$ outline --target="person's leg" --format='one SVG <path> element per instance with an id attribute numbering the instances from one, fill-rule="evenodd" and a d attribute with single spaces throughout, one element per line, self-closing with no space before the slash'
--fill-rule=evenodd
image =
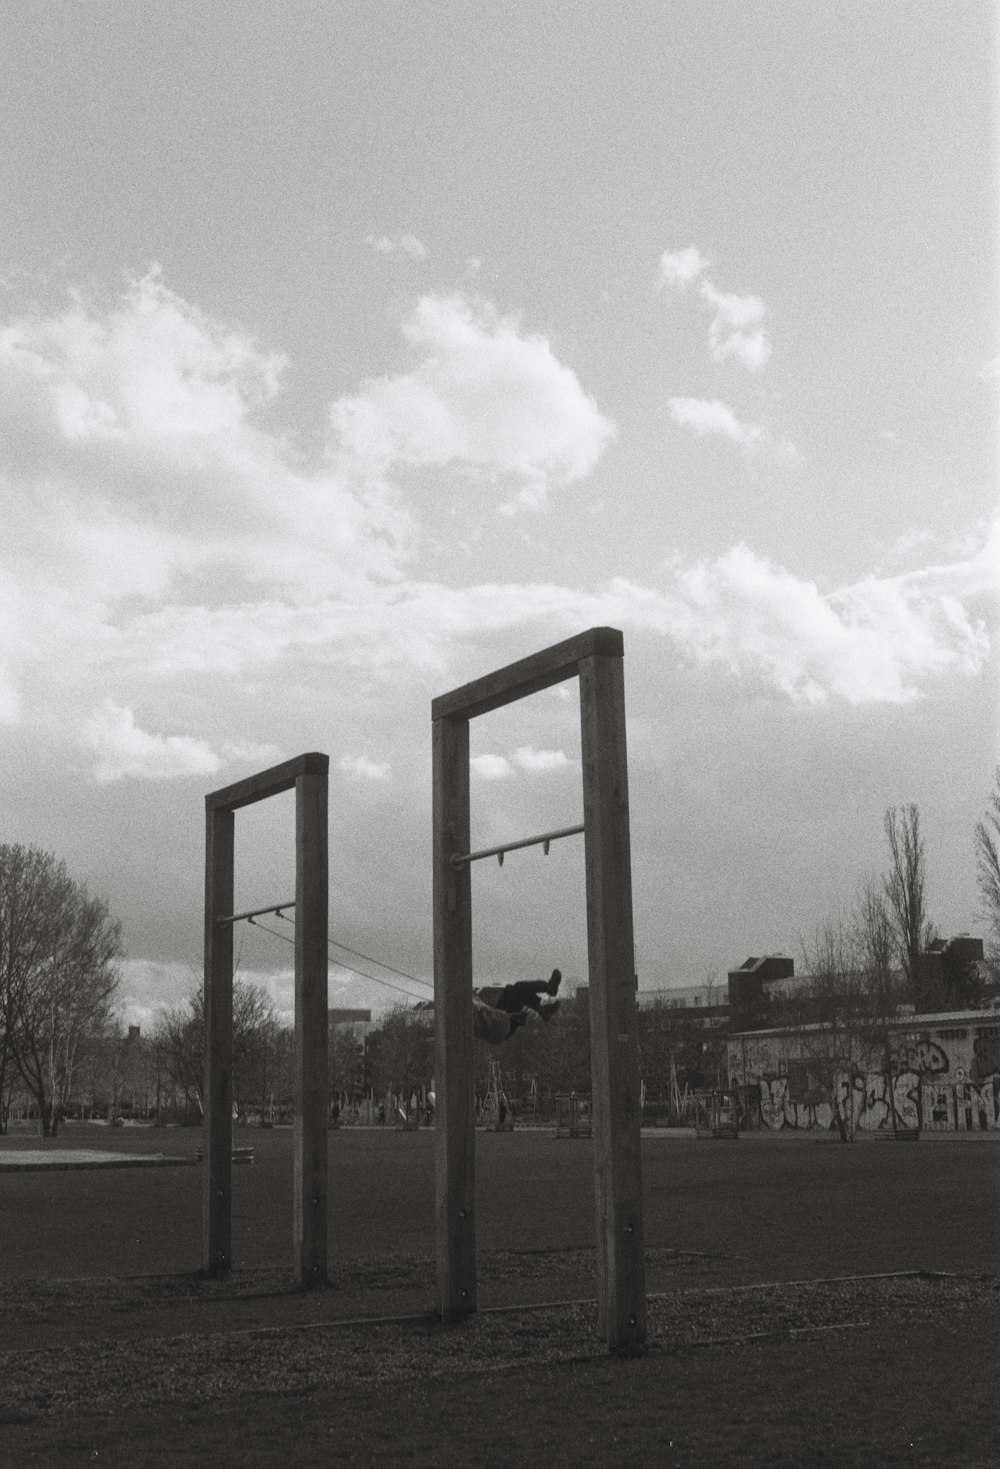
<path id="1" fill-rule="evenodd" d="M 496 1004 L 498 1008 L 510 1013 L 515 1013 L 528 1009 L 538 1011 L 540 1002 L 540 993 L 545 993 L 545 983 L 529 981 L 518 981 L 505 985 Z"/>
<path id="2" fill-rule="evenodd" d="M 541 1014 L 541 995 L 556 995 L 561 979 L 561 972 L 556 968 L 548 981 L 516 981 L 504 986 L 498 999 L 494 1002 L 497 1007 L 511 1014 L 524 1009 L 531 1009 Z"/>

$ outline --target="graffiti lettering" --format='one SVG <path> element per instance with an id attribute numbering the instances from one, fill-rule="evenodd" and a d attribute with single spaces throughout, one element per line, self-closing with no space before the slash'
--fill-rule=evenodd
<path id="1" fill-rule="evenodd" d="M 761 1077 L 759 1084 L 761 1114 L 765 1125 L 772 1130 L 779 1130 L 785 1125 L 784 1102 L 787 1089 L 787 1077 Z"/>
<path id="2" fill-rule="evenodd" d="M 922 1039 L 902 1042 L 893 1058 L 894 1068 L 899 1071 L 912 1071 L 924 1076 L 947 1072 L 949 1068 L 949 1061 L 945 1052 L 937 1042 Z"/>
<path id="3" fill-rule="evenodd" d="M 914 1128 L 919 1126 L 933 1130 L 1000 1130 L 1000 1074 L 982 1082 L 926 1082 L 916 1069 L 906 1069 L 892 1075 L 891 1104 L 888 1078 L 878 1070 L 865 1075 L 842 1073 L 836 1077 L 837 1103 L 843 1115 L 867 1133 L 893 1127 Z M 789 1097 L 787 1076 L 759 1076 L 757 1083 L 762 1123 L 771 1130 L 793 1129 L 802 1130 L 829 1129 L 836 1126 L 832 1102 L 795 1102 Z"/>
<path id="4" fill-rule="evenodd" d="M 897 1121 L 897 1126 L 908 1128 L 918 1127 L 920 1123 L 920 1106 L 921 1076 L 917 1070 L 902 1071 L 894 1077 L 893 1097 Z"/>
<path id="5" fill-rule="evenodd" d="M 922 1092 L 923 1124 L 926 1129 L 945 1130 L 951 1129 L 953 1117 L 953 1100 L 955 1088 L 947 1085 L 939 1084 L 937 1085 L 925 1085 Z"/>
<path id="6" fill-rule="evenodd" d="M 981 1084 L 970 1082 L 958 1083 L 955 1088 L 955 1105 L 957 1125 L 964 1130 L 985 1130 L 1000 1127 L 1000 1091 L 994 1077 Z"/>
<path id="7" fill-rule="evenodd" d="M 974 1054 L 973 1069 L 973 1075 L 975 1080 L 982 1080 L 1000 1071 L 1000 1035 L 987 1036 L 981 1034 L 975 1038 L 973 1049 Z"/>

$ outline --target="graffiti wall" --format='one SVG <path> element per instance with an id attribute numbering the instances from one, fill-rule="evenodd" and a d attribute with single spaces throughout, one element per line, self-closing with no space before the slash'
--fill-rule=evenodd
<path id="1" fill-rule="evenodd" d="M 747 1121 L 772 1129 L 827 1129 L 835 1126 L 833 1099 L 857 1129 L 875 1131 L 896 1126 L 941 1131 L 1000 1130 L 1000 1026 L 995 1015 L 969 1016 L 967 1024 L 933 1024 L 934 1017 L 912 1017 L 892 1028 L 889 1061 L 857 1046 L 845 1048 L 842 1037 L 835 1047 L 818 1026 L 805 1031 L 782 1030 L 731 1036 L 728 1043 L 729 1085 L 741 1089 L 751 1114 Z M 752 1116 L 755 1102 L 760 1118 Z"/>

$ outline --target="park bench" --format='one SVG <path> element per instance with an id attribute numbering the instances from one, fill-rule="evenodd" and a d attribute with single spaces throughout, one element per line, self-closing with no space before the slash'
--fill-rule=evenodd
<path id="1" fill-rule="evenodd" d="M 254 1161 L 254 1147 L 244 1146 L 232 1148 L 232 1160 L 233 1164 L 252 1164 Z M 196 1151 L 196 1159 L 203 1162 L 204 1151 L 203 1146 L 199 1146 Z"/>

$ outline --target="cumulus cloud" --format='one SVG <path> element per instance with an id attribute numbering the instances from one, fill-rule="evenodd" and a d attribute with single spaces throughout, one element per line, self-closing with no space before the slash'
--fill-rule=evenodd
<path id="1" fill-rule="evenodd" d="M 393 237 L 386 235 L 376 236 L 372 235 L 366 236 L 366 241 L 376 253 L 389 257 L 403 255 L 415 260 L 427 259 L 428 251 L 422 241 L 412 233 L 404 233 L 399 236 Z"/>
<path id="2" fill-rule="evenodd" d="M 821 704 L 829 701 L 905 703 L 918 698 L 935 677 L 972 677 L 980 671 L 990 646 L 985 624 L 975 609 L 995 601 L 997 553 L 986 545 L 969 558 L 891 578 L 873 578 L 830 593 L 742 545 L 694 565 L 675 565 L 663 586 L 640 586 L 619 578 L 590 591 L 550 582 L 494 582 L 451 587 L 438 582 L 404 582 L 361 598 L 291 610 L 271 605 L 198 613 L 192 645 L 215 650 L 216 661 L 230 672 L 283 658 L 336 660 L 382 678 L 415 677 L 445 687 L 456 679 L 455 654 L 483 639 L 519 630 L 544 642 L 595 624 L 660 635 L 697 666 L 721 669 L 758 687 L 770 687 L 799 704 Z M 472 767 L 480 779 L 501 779 L 513 773 L 516 757 L 492 754 L 476 757 Z"/>
<path id="3" fill-rule="evenodd" d="M 583 587 L 560 583 L 413 574 L 420 530 L 381 470 L 421 462 L 542 485 L 565 483 L 593 465 L 614 432 L 549 345 L 488 308 L 455 299 L 421 301 L 406 325 L 417 363 L 409 374 L 372 380 L 338 406 L 348 440 L 366 412 L 382 450 L 372 458 L 363 442 L 310 469 L 259 414 L 281 388 L 283 359 L 181 300 L 154 270 L 105 308 L 77 296 L 51 316 L 27 313 L 0 327 L 0 491 L 5 509 L 0 551 L 0 726 L 40 735 L 56 765 L 85 748 L 99 781 L 212 775 L 227 765 L 265 766 L 281 757 L 269 739 L 278 710 L 313 706 L 331 679 L 348 678 L 367 696 L 380 688 L 441 690 L 476 672 L 485 649 L 539 646 L 595 624 L 662 636 L 694 663 L 764 684 L 799 702 L 912 699 L 936 677 L 974 675 L 988 643 L 977 609 L 998 558 L 995 545 L 949 565 L 827 593 L 742 546 L 696 566 L 676 567 L 662 585 L 641 587 L 619 580 Z M 722 404 L 675 398 L 670 413 L 687 429 L 745 444 L 755 431 Z M 523 748 L 477 759 L 478 780 L 562 767 L 562 752 Z M 361 744 L 342 773 L 352 779 L 389 779 Z"/>
<path id="4" fill-rule="evenodd" d="M 569 767 L 571 762 L 563 750 L 555 749 L 536 749 L 530 746 L 520 746 L 514 752 L 513 758 L 516 765 L 525 771 L 534 773 L 551 771 Z"/>
<path id="5" fill-rule="evenodd" d="M 540 499 L 549 487 L 567 484 L 590 474 L 616 431 L 581 387 L 574 371 L 558 360 L 545 336 L 524 334 L 515 318 L 501 316 L 489 303 L 429 296 L 422 298 L 402 329 L 405 339 L 420 360 L 411 372 L 366 380 L 359 394 L 339 399 L 332 409 L 332 423 L 345 452 L 385 473 L 400 466 L 466 466 L 492 477 L 510 478 Z"/>
<path id="6" fill-rule="evenodd" d="M 389 764 L 374 761 L 363 754 L 344 753 L 338 759 L 337 768 L 346 775 L 364 781 L 385 782 L 391 778 L 391 768 Z"/>
<path id="7" fill-rule="evenodd" d="M 132 710 L 108 700 L 85 722 L 81 731 L 81 744 L 97 759 L 93 774 L 99 783 L 113 782 L 127 777 L 151 780 L 161 780 L 184 776 L 214 774 L 220 767 L 223 761 L 205 740 L 188 736 L 166 736 L 149 733 L 138 727 Z"/>
<path id="8" fill-rule="evenodd" d="M 934 575 L 926 573 L 887 579 L 873 578 L 824 595 L 814 582 L 800 578 L 738 544 L 719 558 L 676 570 L 672 589 L 660 598 L 628 591 L 634 618 L 668 635 L 692 661 L 702 666 L 721 665 L 731 673 L 774 688 L 798 704 L 819 705 L 836 698 L 851 704 L 908 703 L 920 697 L 925 682 L 942 675 L 974 676 L 981 670 L 991 645 L 984 622 L 971 614 L 956 591 L 963 584 L 968 597 L 984 591 L 981 568 L 972 562 Z"/>
<path id="9" fill-rule="evenodd" d="M 285 359 L 262 351 L 245 335 L 216 322 L 170 291 L 155 268 L 105 311 L 77 296 L 58 315 L 16 318 L 0 331 L 0 409 L 6 430 L 0 472 L 6 481 L 7 529 L 29 564 L 42 554 L 35 528 L 40 516 L 55 537 L 50 559 L 77 557 L 97 598 L 160 593 L 180 580 L 225 566 L 233 577 L 297 588 L 333 556 L 354 558 L 363 548 L 369 556 L 381 536 L 389 550 L 394 530 L 405 534 L 405 518 L 364 503 L 330 472 L 304 473 L 280 439 L 257 428 L 254 415 L 279 391 Z M 391 549 L 385 568 L 396 568 Z"/>
<path id="10" fill-rule="evenodd" d="M 771 345 L 761 325 L 766 309 L 763 302 L 754 295 L 741 296 L 717 291 L 709 280 L 703 280 L 699 288 L 700 297 L 714 313 L 709 328 L 709 352 L 715 362 L 723 362 L 730 357 L 737 357 L 750 371 L 757 371 L 767 363 L 771 354 Z"/>
<path id="11" fill-rule="evenodd" d="M 719 400 L 708 400 L 686 397 L 673 397 L 668 400 L 668 407 L 673 421 L 678 425 L 689 429 L 699 437 L 707 435 L 721 435 L 746 448 L 760 441 L 764 434 L 759 427 L 741 422 L 730 408 Z"/>
<path id="12" fill-rule="evenodd" d="M 676 291 L 684 291 L 693 281 L 698 280 L 698 297 L 711 314 L 708 336 L 708 350 L 711 358 L 720 364 L 734 357 L 753 373 L 765 366 L 771 355 L 771 343 L 762 324 L 766 311 L 765 303 L 755 295 L 738 295 L 719 290 L 705 274 L 710 262 L 693 245 L 678 251 L 664 253 L 660 258 L 657 282 L 659 288 L 668 287 Z"/>
<path id="13" fill-rule="evenodd" d="M 470 769 L 473 776 L 481 781 L 495 781 L 504 779 L 512 775 L 512 766 L 505 756 L 487 753 L 470 757 Z"/>
<path id="14" fill-rule="evenodd" d="M 280 391 L 284 360 L 175 295 L 155 267 L 107 306 L 73 293 L 63 307 L 48 315 L 29 311 L 0 323 L 0 493 L 5 503 L 0 591 L 0 723 L 39 717 L 54 725 L 53 674 L 58 682 L 58 721 L 75 738 L 85 722 L 93 737 L 94 688 L 126 707 L 137 697 L 133 688 L 208 669 L 231 671 L 260 649 L 259 613 L 263 628 L 330 593 L 359 599 L 372 587 L 396 581 L 409 553 L 415 523 L 384 484 L 351 486 L 325 463 L 310 471 L 280 437 L 259 427 L 259 412 Z M 207 751 L 197 744 L 133 751 L 140 764 L 209 768 Z M 138 747 L 140 732 L 117 727 L 117 738 Z M 213 629 L 214 641 L 198 646 L 199 622 Z"/>
<path id="15" fill-rule="evenodd" d="M 695 246 L 691 245 L 681 250 L 663 253 L 660 258 L 657 279 L 658 288 L 682 289 L 705 271 L 710 263 Z"/>
<path id="16" fill-rule="evenodd" d="M 494 781 L 509 778 L 516 769 L 532 774 L 543 773 L 569 767 L 572 763 L 563 750 L 539 749 L 525 745 L 516 748 L 510 757 L 493 753 L 473 756 L 470 761 L 471 770 L 478 779 L 485 781 Z"/>

